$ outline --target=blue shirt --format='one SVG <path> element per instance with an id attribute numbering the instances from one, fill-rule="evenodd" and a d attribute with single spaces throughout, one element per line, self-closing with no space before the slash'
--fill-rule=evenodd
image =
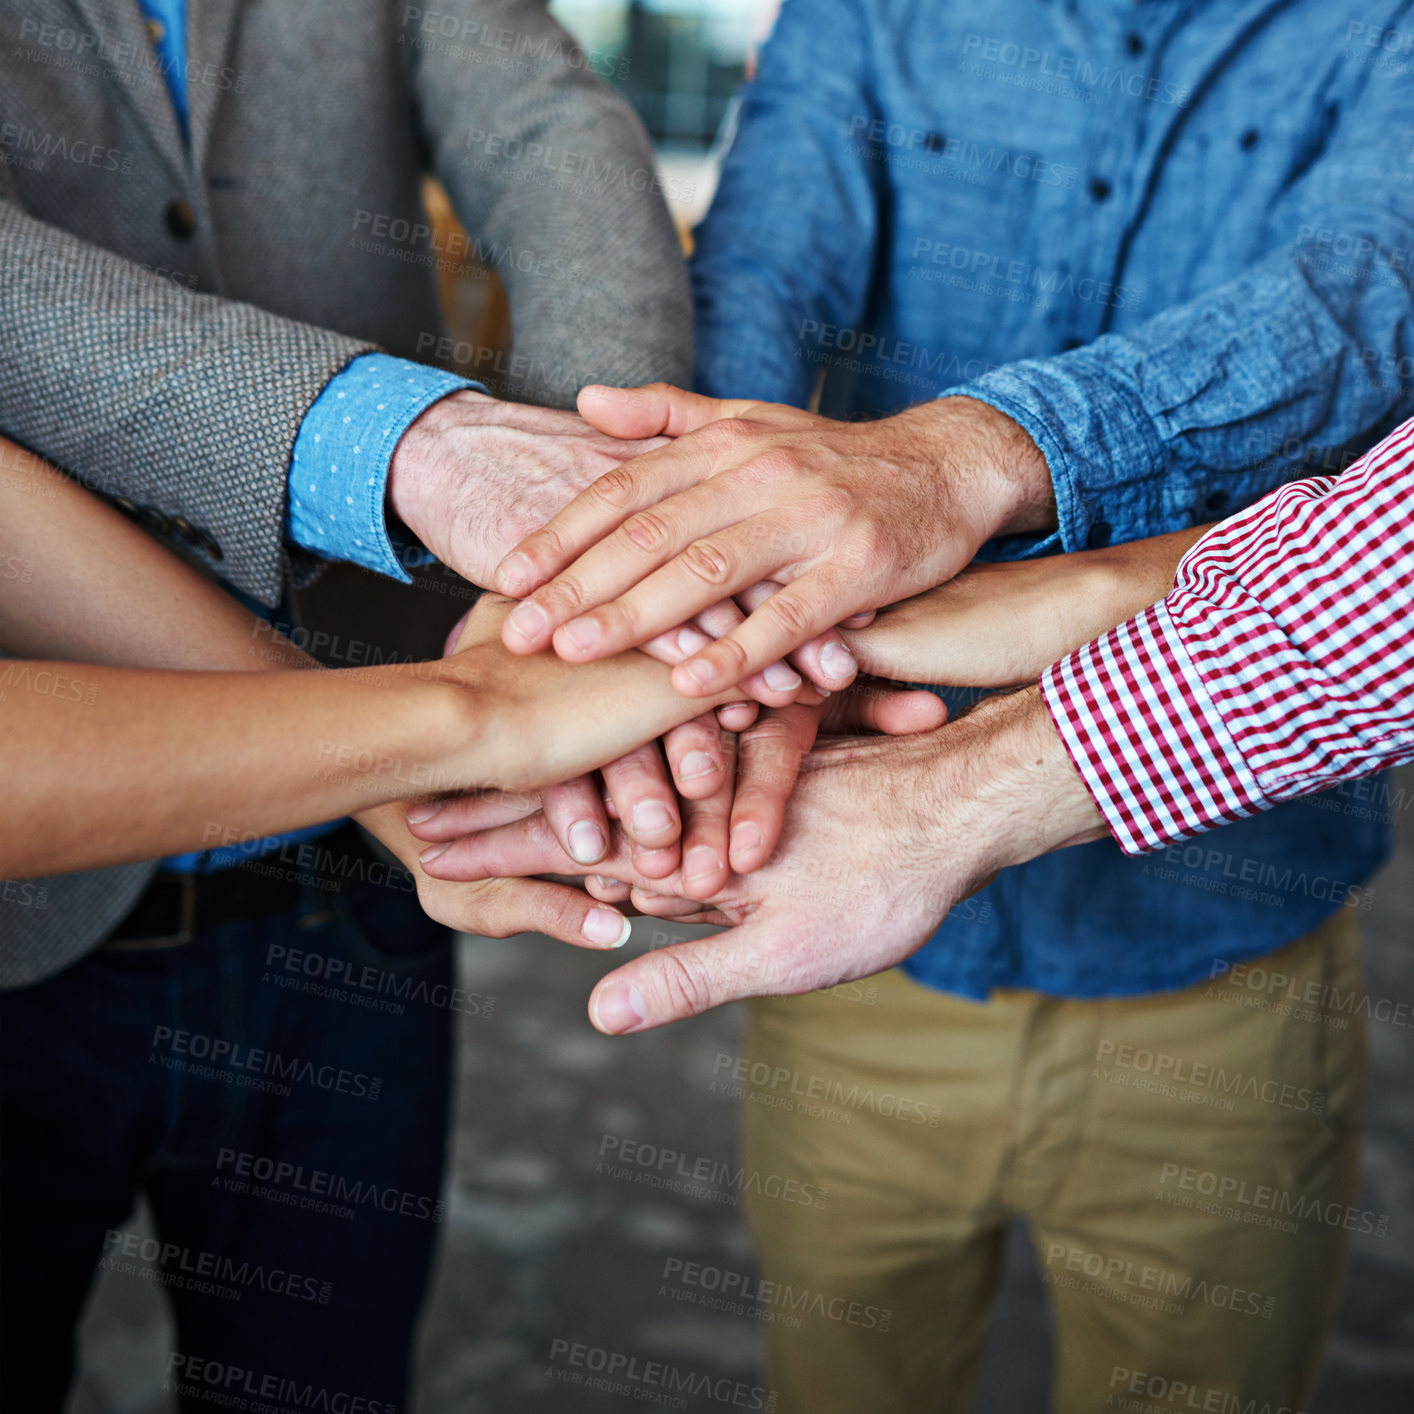
<path id="1" fill-rule="evenodd" d="M 385 512 L 386 482 L 394 448 L 407 428 L 431 404 L 457 390 L 481 385 L 427 366 L 381 354 L 369 354 L 355 359 L 330 381 L 306 415 L 296 439 L 291 460 L 287 513 L 288 536 L 293 542 L 322 557 L 352 561 L 405 583 L 411 579 L 389 536 Z M 187 0 L 139 0 L 170 96 L 185 135 L 187 130 L 186 37 Z M 285 842 L 311 838 L 336 827 L 334 822 L 247 845 L 175 856 L 163 861 L 167 868 L 207 872 L 270 852 Z"/>
<path id="2" fill-rule="evenodd" d="M 991 558 L 1102 546 L 1223 517 L 1288 478 L 1340 468 L 1414 410 L 1414 54 L 1399 46 L 1414 30 L 1410 0 L 1380 0 L 1360 11 L 1312 0 L 787 0 L 742 106 L 715 203 L 697 233 L 693 266 L 701 391 L 806 405 L 820 381 L 820 411 L 839 417 L 876 416 L 949 391 L 986 400 L 1022 424 L 1045 453 L 1056 489 L 1059 531 L 987 546 Z M 1003 873 L 988 890 L 958 906 L 908 966 L 916 978 L 968 997 L 1011 986 L 1076 997 L 1129 995 L 1190 985 L 1221 962 L 1258 955 L 1299 937 L 1352 898 L 1389 851 L 1386 810 L 1322 795 L 1231 826 L 1163 856 L 1128 860 L 1111 841 L 1074 848 Z"/>

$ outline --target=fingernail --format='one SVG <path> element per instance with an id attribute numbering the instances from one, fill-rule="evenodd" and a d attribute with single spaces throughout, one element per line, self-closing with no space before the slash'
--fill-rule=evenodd
<path id="1" fill-rule="evenodd" d="M 406 817 L 408 824 L 415 825 L 423 823 L 435 817 L 444 807 L 445 801 L 419 803 L 408 810 Z"/>
<path id="2" fill-rule="evenodd" d="M 594 822 L 581 820 L 574 823 L 568 831 L 569 854 L 580 864 L 591 864 L 603 857 L 607 843 L 604 833 Z"/>
<path id="3" fill-rule="evenodd" d="M 677 645 L 684 655 L 690 655 L 698 652 L 709 645 L 712 641 L 706 634 L 691 626 L 683 626 L 677 632 Z"/>
<path id="4" fill-rule="evenodd" d="M 763 838 L 759 829 L 754 824 L 743 823 L 733 829 L 730 839 L 730 851 L 733 856 L 759 850 L 763 842 Z"/>
<path id="5" fill-rule="evenodd" d="M 700 688 L 710 689 L 715 680 L 715 674 L 711 666 L 700 658 L 689 662 L 684 665 L 686 673 Z"/>
<path id="6" fill-rule="evenodd" d="M 850 679 L 857 673 L 858 665 L 853 655 L 844 645 L 832 641 L 822 648 L 819 655 L 821 669 L 832 680 L 842 682 Z"/>
<path id="7" fill-rule="evenodd" d="M 643 801 L 636 804 L 631 815 L 635 834 L 649 836 L 660 834 L 672 828 L 674 823 L 673 817 L 664 805 L 656 801 Z"/>
<path id="8" fill-rule="evenodd" d="M 684 862 L 683 874 L 685 879 L 694 879 L 703 878 L 722 871 L 722 863 L 716 852 L 705 846 L 699 846 L 689 851 Z"/>
<path id="9" fill-rule="evenodd" d="M 630 983 L 613 983 L 595 996 L 593 1007 L 593 1020 L 598 1029 L 609 1034 L 617 1035 L 635 1030 L 645 1022 L 646 1014 L 642 996 L 638 989 Z"/>
<path id="10" fill-rule="evenodd" d="M 631 932 L 631 924 L 629 919 L 611 909 L 595 908 L 588 913 L 582 926 L 582 934 L 586 940 L 602 947 L 617 949 L 627 942 Z"/>
<path id="11" fill-rule="evenodd" d="M 602 628 L 598 621 L 592 618 L 580 618 L 572 621 L 564 626 L 564 632 L 578 648 L 587 649 L 594 647 L 602 638 Z"/>
<path id="12" fill-rule="evenodd" d="M 598 886 L 606 889 L 620 887 L 622 881 L 604 876 L 596 876 L 590 876 L 591 881 L 595 882 Z"/>
<path id="13" fill-rule="evenodd" d="M 509 614 L 508 622 L 520 636 L 529 641 L 542 636 L 548 626 L 548 618 L 543 609 L 533 601 L 525 601 Z"/>
<path id="14" fill-rule="evenodd" d="M 503 559 L 497 569 L 495 578 L 502 591 L 510 595 L 514 596 L 530 588 L 535 578 L 535 568 L 527 556 L 518 551 L 513 551 Z"/>
<path id="15" fill-rule="evenodd" d="M 680 763 L 680 779 L 685 780 L 691 779 L 715 772 L 718 768 L 718 761 L 711 755 L 703 751 L 695 751 L 687 754 Z"/>
<path id="16" fill-rule="evenodd" d="M 446 851 L 450 847 L 450 843 L 443 843 L 430 848 L 419 855 L 419 861 L 424 865 L 431 862 Z"/>
<path id="17" fill-rule="evenodd" d="M 787 691 L 800 687 L 802 680 L 799 675 L 786 664 L 778 661 L 765 668 L 763 674 L 764 679 L 768 687 L 775 691 Z"/>

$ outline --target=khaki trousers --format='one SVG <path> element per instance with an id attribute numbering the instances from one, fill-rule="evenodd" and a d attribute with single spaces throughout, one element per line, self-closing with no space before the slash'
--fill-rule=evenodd
<path id="1" fill-rule="evenodd" d="M 1349 1232 L 1379 1220 L 1356 1209 L 1360 1129 L 1367 1064 L 1357 927 L 1344 911 L 1314 933 L 1246 968 L 1181 991 L 1128 1000 L 1069 1001 L 1013 990 L 978 1005 L 930 990 L 895 972 L 821 993 L 752 1003 L 740 1062 L 746 1170 L 824 1187 L 815 1207 L 769 1197 L 764 1181 L 748 1192 L 747 1215 L 761 1265 L 770 1387 L 779 1393 L 778 1414 L 938 1414 L 969 1411 L 1010 1220 L 1026 1222 L 1044 1279 L 1055 1332 L 1053 1413 L 1301 1410 L 1312 1389 L 1335 1312 Z"/>

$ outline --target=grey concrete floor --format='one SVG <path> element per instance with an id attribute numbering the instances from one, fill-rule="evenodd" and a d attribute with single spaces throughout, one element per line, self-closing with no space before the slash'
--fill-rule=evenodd
<path id="1" fill-rule="evenodd" d="M 740 1017 L 733 1007 L 666 1031 L 615 1042 L 596 1035 L 585 1020 L 584 999 L 605 963 L 538 937 L 503 941 L 463 940 L 459 962 L 468 986 L 498 999 L 492 1020 L 462 1019 L 459 1092 L 445 1244 L 421 1342 L 415 1414 L 619 1414 L 635 1401 L 558 1382 L 550 1371 L 555 1341 L 575 1341 L 753 1385 L 759 1377 L 759 1330 L 753 1321 L 673 1299 L 663 1271 L 673 1258 L 749 1274 L 752 1256 L 729 1189 L 691 1198 L 655 1191 L 597 1171 L 604 1135 L 644 1135 L 694 1156 L 728 1160 L 734 1155 L 735 1106 L 710 1091 L 714 1057 L 735 1051 Z M 1360 1206 L 1393 1217 L 1387 1238 L 1355 1235 L 1344 1304 L 1313 1414 L 1408 1414 L 1414 1407 L 1414 1029 L 1376 1022 L 1371 1028 L 1373 1069 Z M 161 1414 L 160 1373 L 172 1336 L 159 1294 L 144 1283 L 106 1275 L 96 1288 L 83 1325 L 83 1372 L 69 1414 Z M 1036 1414 L 1046 1408 L 1049 1339 L 1043 1294 L 1028 1244 L 1014 1233 L 976 1408 L 986 1414 Z M 1405 820 L 1399 854 L 1376 884 L 1376 909 L 1366 918 L 1367 988 L 1372 997 L 1414 1000 L 1414 828 Z M 688 1400 L 693 1412 L 733 1407 L 707 1399 Z M 661 926 L 644 921 L 640 946 Z"/>

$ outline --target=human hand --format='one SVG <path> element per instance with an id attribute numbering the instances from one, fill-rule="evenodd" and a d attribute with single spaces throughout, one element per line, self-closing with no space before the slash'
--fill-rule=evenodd
<path id="1" fill-rule="evenodd" d="M 475 585 L 490 586 L 495 566 L 520 539 L 542 528 L 550 518 L 599 477 L 641 453 L 666 445 L 666 437 L 623 439 L 592 427 L 577 414 L 504 401 L 467 389 L 434 402 L 409 427 L 395 448 L 387 477 L 388 506 L 437 558 Z M 673 664 L 688 654 L 678 643 L 702 645 L 740 623 L 744 615 L 728 597 L 670 626 L 674 632 L 646 648 L 650 655 Z M 802 679 L 783 662 L 767 664 L 745 684 L 748 697 L 770 705 L 783 705 L 799 696 Z M 722 723 L 734 730 L 748 724 L 755 714 L 744 704 L 726 711 Z M 843 651 L 837 634 L 829 637 Z"/>
<path id="2" fill-rule="evenodd" d="M 833 740 L 810 756 L 788 807 L 780 845 L 766 867 L 731 881 L 689 919 L 732 925 L 724 935 L 688 941 L 640 956 L 601 979 L 590 998 L 590 1017 L 599 1030 L 612 1034 L 648 1029 L 747 996 L 804 993 L 895 966 L 929 938 L 953 904 L 983 885 L 996 871 L 1053 849 L 1103 835 L 1102 819 L 1067 755 L 1037 689 L 987 701 L 954 725 L 911 737 Z M 558 844 L 537 816 L 456 843 L 423 868 L 446 880 L 538 874 L 559 858 Z M 633 885 L 635 902 L 661 895 L 662 881 L 636 879 L 627 852 L 617 847 L 602 870 Z"/>
<path id="3" fill-rule="evenodd" d="M 589 424 L 639 441 L 665 434 L 676 439 L 602 476 L 501 562 L 493 582 L 505 593 L 530 596 L 506 622 L 504 641 L 514 652 L 531 653 L 550 645 L 568 661 L 586 662 L 649 640 L 711 604 L 769 579 L 785 584 L 739 625 L 674 668 L 673 685 L 693 697 L 739 681 L 854 615 L 917 593 L 957 574 L 990 536 L 1054 526 L 1050 479 L 1044 458 L 1024 430 L 989 405 L 967 398 L 942 399 L 875 422 L 842 423 L 780 405 L 711 400 L 661 384 L 634 390 L 586 388 L 579 405 Z"/>
<path id="4" fill-rule="evenodd" d="M 975 563 L 942 586 L 881 610 L 871 626 L 843 634 L 864 671 L 893 680 L 995 688 L 1035 681 L 1048 666 L 1166 596 L 1182 556 L 1211 527 L 1199 527 L 1102 549 L 1009 563 Z"/>
<path id="5" fill-rule="evenodd" d="M 819 705 L 797 704 L 769 711 L 735 740 L 719 739 L 725 773 L 682 801 L 683 823 L 680 856 L 664 863 L 665 850 L 644 843 L 621 825 L 622 845 L 638 879 L 664 880 L 673 875 L 686 898 L 706 899 L 725 886 L 729 870 L 744 874 L 762 866 L 774 850 L 803 756 L 810 751 L 819 732 L 870 732 L 903 735 L 931 730 L 945 721 L 946 707 L 931 693 L 902 691 L 862 684 Z M 409 811 L 408 822 L 414 834 L 436 847 L 422 856 L 429 863 L 464 836 L 538 816 L 569 859 L 584 865 L 602 865 L 609 852 L 608 817 L 622 817 L 624 806 L 614 801 L 606 816 L 591 783 L 571 803 L 581 812 L 578 821 L 568 816 L 563 786 L 539 793 L 484 792 L 419 803 Z M 596 832 L 597 853 L 581 860 L 574 849 L 574 833 L 588 818 Z M 603 897 L 621 900 L 629 891 L 608 869 L 590 885 Z M 702 727 L 715 731 L 710 714 L 679 731 Z M 544 872 L 558 872 L 573 866 L 563 857 Z M 670 734 L 665 740 L 670 759 L 676 750 Z"/>
<path id="6" fill-rule="evenodd" d="M 541 933 L 572 945 L 604 949 L 620 948 L 630 937 L 631 923 L 618 909 L 604 903 L 574 885 L 537 878 L 491 878 L 470 882 L 452 882 L 428 876 L 417 862 L 423 845 L 409 833 L 402 804 L 390 803 L 359 812 L 354 818 L 389 849 L 413 875 L 422 908 L 431 918 L 449 928 L 477 936 L 501 938 L 524 933 Z"/>

